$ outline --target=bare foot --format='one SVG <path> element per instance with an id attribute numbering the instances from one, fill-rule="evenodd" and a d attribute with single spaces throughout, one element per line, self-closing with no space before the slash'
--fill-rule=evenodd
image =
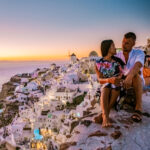
<path id="1" fill-rule="evenodd" d="M 103 118 L 102 117 L 102 113 L 100 114 L 94 118 L 94 122 L 100 124 L 98 123 L 102 124 Z"/>
<path id="2" fill-rule="evenodd" d="M 109 120 L 108 118 L 104 117 L 103 118 L 102 127 L 111 127 L 112 125 Z"/>

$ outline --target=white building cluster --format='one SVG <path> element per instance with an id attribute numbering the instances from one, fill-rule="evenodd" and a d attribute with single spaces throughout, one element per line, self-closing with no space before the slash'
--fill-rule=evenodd
<path id="1" fill-rule="evenodd" d="M 93 69 L 94 65 L 94 61 L 98 56 L 94 56 L 83 58 L 77 61 L 75 54 L 71 56 L 71 63 L 65 65 L 59 66 L 55 64 L 51 64 L 50 68 L 38 69 L 29 75 L 25 76 L 18 75 L 17 78 L 19 77 L 22 79 L 16 88 L 13 96 L 7 97 L 7 102 L 13 102 L 17 101 L 20 103 L 18 115 L 14 118 L 12 123 L 9 126 L 11 130 L 8 132 L 13 135 L 15 143 L 21 147 L 25 149 L 44 147 L 48 147 L 49 143 L 53 143 L 54 146 L 58 149 L 60 144 L 66 141 L 68 136 L 70 136 L 71 122 L 84 116 L 84 112 L 88 108 L 92 107 L 91 103 L 95 98 L 95 94 L 97 89 L 99 85 L 97 81 L 96 75 Z M 68 109 L 67 106 L 69 104 L 73 104 L 75 99 L 79 96 L 86 94 L 85 96 L 79 105 L 78 105 L 72 109 Z M 39 130 L 39 135 L 40 139 L 35 138 L 34 130 Z"/>

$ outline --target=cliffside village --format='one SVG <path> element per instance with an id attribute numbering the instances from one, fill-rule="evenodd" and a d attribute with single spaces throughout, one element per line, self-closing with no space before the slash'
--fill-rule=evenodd
<path id="1" fill-rule="evenodd" d="M 99 85 L 97 81 L 96 75 L 94 69 L 94 61 L 97 57 L 96 51 L 91 52 L 89 57 L 86 57 L 79 60 L 77 59 L 75 53 L 70 56 L 71 63 L 61 66 L 56 65 L 55 63 L 51 64 L 49 68 L 38 69 L 31 73 L 18 74 L 12 77 L 9 82 L 5 83 L 2 88 L 1 97 L 1 114 L 2 119 L 0 121 L 0 133 L 4 133 L 1 137 L 1 141 L 4 137 L 5 138 L 14 145 L 20 145 L 24 149 L 34 148 L 36 149 L 41 148 L 46 149 L 50 142 L 51 141 L 56 149 L 59 149 L 59 144 L 65 142 L 70 134 L 72 120 L 77 119 L 83 117 L 87 112 L 86 108 L 92 107 L 91 102 L 96 97 L 95 93 Z"/>

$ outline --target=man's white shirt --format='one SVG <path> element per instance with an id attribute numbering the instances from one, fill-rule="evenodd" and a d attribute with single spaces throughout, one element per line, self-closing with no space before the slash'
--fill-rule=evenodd
<path id="1" fill-rule="evenodd" d="M 124 68 L 123 73 L 124 71 L 124 75 L 127 75 L 129 72 L 133 67 L 136 62 L 140 62 L 142 65 L 143 66 L 144 66 L 144 63 L 145 55 L 143 51 L 138 49 L 132 49 L 130 53 L 129 52 L 129 57 L 127 63 L 126 63 L 125 58 L 123 54 L 123 51 L 118 52 L 116 55 L 118 57 L 121 59 L 122 59 L 122 61 L 126 64 Z M 143 75 L 143 67 L 142 67 L 140 71 L 141 71 L 141 77 L 144 83 L 145 83 Z"/>

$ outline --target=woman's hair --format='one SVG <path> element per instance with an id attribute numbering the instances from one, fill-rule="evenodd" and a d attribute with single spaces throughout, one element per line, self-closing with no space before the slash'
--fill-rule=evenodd
<path id="1" fill-rule="evenodd" d="M 114 43 L 113 40 L 105 40 L 101 42 L 101 53 L 103 57 L 107 56 L 109 49 L 112 43 Z"/>

